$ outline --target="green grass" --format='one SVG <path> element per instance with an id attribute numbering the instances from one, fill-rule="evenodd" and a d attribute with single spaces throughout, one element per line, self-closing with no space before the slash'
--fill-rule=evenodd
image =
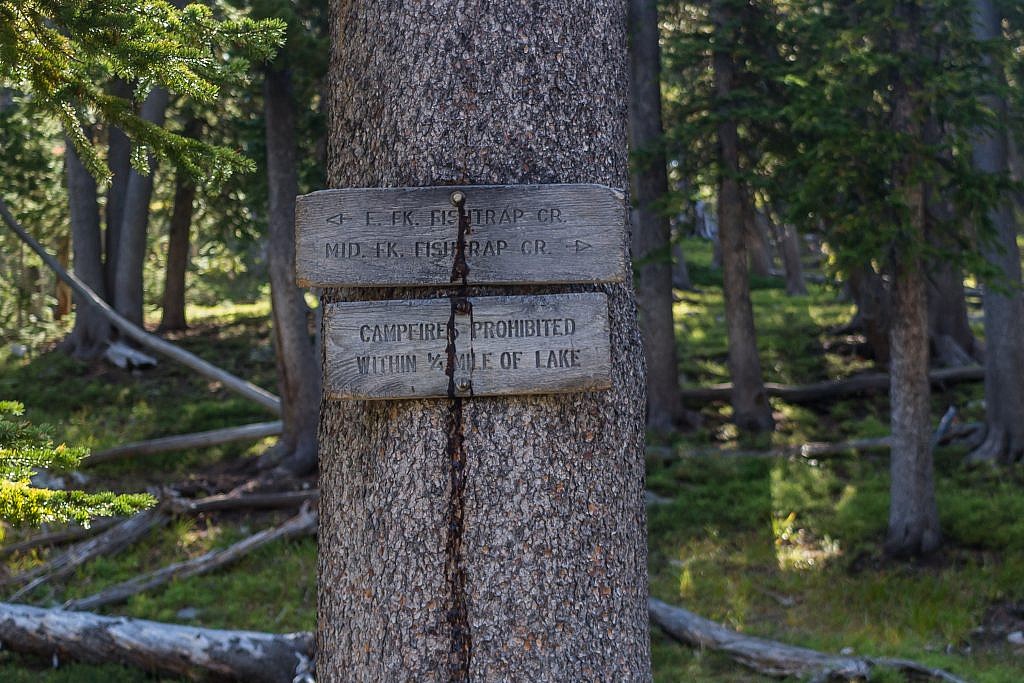
<path id="1" fill-rule="evenodd" d="M 888 460 L 884 452 L 845 455 L 816 461 L 685 457 L 648 463 L 648 488 L 674 501 L 649 510 L 649 568 L 652 595 L 749 633 L 834 652 L 849 647 L 858 653 L 907 657 L 952 670 L 968 680 L 984 683 L 1021 681 L 1019 657 L 1006 643 L 976 644 L 971 635 L 991 606 L 1024 599 L 1024 468 L 970 469 L 962 465 L 963 451 L 947 447 L 937 453 L 937 493 L 946 546 L 938 556 L 920 564 L 888 561 L 880 552 L 888 508 Z M 60 438 L 99 447 L 136 439 L 268 419 L 255 407 L 167 362 L 141 376 L 77 364 L 53 352 L 24 361 L 0 360 L 0 395 L 25 401 L 33 420 L 52 423 Z M 272 544 L 226 571 L 173 583 L 106 610 L 111 613 L 175 622 L 186 607 L 197 612 L 187 623 L 215 627 L 284 631 L 312 629 L 315 615 L 316 542 L 310 539 Z M 847 376 L 872 367 L 832 342 L 828 329 L 846 322 L 854 310 L 830 288 L 810 284 L 808 296 L 787 298 L 779 280 L 756 281 L 753 295 L 763 364 L 768 381 L 799 383 Z M 700 406 L 706 427 L 666 442 L 681 455 L 710 446 L 756 448 L 884 435 L 888 432 L 888 401 L 884 393 L 804 407 L 772 401 L 779 429 L 771 437 L 740 438 L 728 422 L 729 407 L 718 403 Z M 29 600 L 42 606 L 89 594 L 148 569 L 223 546 L 282 519 L 280 515 L 219 515 L 176 522 L 127 551 L 92 562 L 64 583 L 38 589 Z M 728 381 L 720 275 L 710 267 L 710 246 L 690 239 L 685 246 L 698 292 L 681 292 L 676 309 L 682 367 L 690 384 Z M 274 366 L 264 305 L 207 308 L 181 343 L 196 353 L 266 387 L 274 387 Z M 167 455 L 100 468 L 96 484 L 123 489 L 191 477 L 225 459 L 255 455 L 266 443 Z M 718 654 L 691 650 L 652 628 L 652 654 L 656 681 L 767 681 Z M 151 681 L 145 674 L 119 667 L 67 665 L 53 671 L 48 660 L 2 653 L 0 667 L 3 681 Z M 935 421 L 950 404 L 959 406 L 964 420 L 981 419 L 981 385 L 964 383 L 932 397 Z M 26 567 L 46 556 L 40 553 L 10 559 L 11 568 Z"/>

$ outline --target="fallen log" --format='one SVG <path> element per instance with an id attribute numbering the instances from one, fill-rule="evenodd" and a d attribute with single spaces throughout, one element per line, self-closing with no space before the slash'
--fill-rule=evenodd
<path id="1" fill-rule="evenodd" d="M 263 530 L 241 541 L 221 550 L 210 551 L 196 558 L 175 563 L 115 585 L 88 597 L 71 600 L 65 603 L 64 608 L 77 611 L 92 610 L 112 604 L 123 602 L 132 596 L 178 579 L 184 579 L 210 572 L 228 565 L 261 547 L 275 541 L 313 534 L 317 532 L 317 514 L 313 511 L 306 510 L 278 526 Z"/>
<path id="2" fill-rule="evenodd" d="M 80 543 L 33 569 L 0 581 L 0 585 L 25 584 L 11 596 L 11 600 L 17 600 L 44 583 L 67 576 L 80 566 L 95 558 L 112 554 L 132 544 L 155 529 L 167 523 L 170 518 L 160 506 L 141 512 L 119 523 L 96 537 Z"/>
<path id="3" fill-rule="evenodd" d="M 255 440 L 280 434 L 282 430 L 282 421 L 272 421 L 181 435 L 171 436 L 131 443 L 92 453 L 82 462 L 85 467 L 131 456 L 150 455 L 173 451 L 202 448 L 243 440 Z"/>
<path id="4" fill-rule="evenodd" d="M 198 514 L 215 511 L 247 509 L 272 509 L 298 507 L 307 502 L 316 501 L 320 495 L 317 488 L 300 491 L 276 492 L 271 493 L 227 494 L 210 496 L 198 499 L 172 498 L 167 501 L 168 509 L 175 514 Z"/>
<path id="5" fill-rule="evenodd" d="M 787 385 L 772 383 L 765 383 L 765 390 L 768 395 L 795 404 L 807 403 L 838 398 L 843 396 L 887 390 L 889 386 L 889 375 L 885 373 L 868 373 L 844 379 L 820 382 L 804 385 Z M 984 368 L 976 365 L 962 367 L 938 369 L 929 373 L 929 378 L 932 384 L 940 384 L 984 380 Z M 680 391 L 683 400 L 706 402 L 730 400 L 732 389 L 731 382 L 704 387 L 685 388 Z"/>
<path id="6" fill-rule="evenodd" d="M 0 198 L 0 215 L 11 230 L 41 258 L 47 266 L 77 294 L 87 300 L 124 335 L 145 347 L 180 363 L 209 379 L 221 383 L 226 388 L 257 403 L 275 414 L 281 414 L 281 402 L 279 398 L 266 390 L 236 376 L 146 331 L 120 315 L 104 300 L 76 276 L 63 268 L 20 224 L 10 212 L 5 202 Z"/>
<path id="7" fill-rule="evenodd" d="M 100 518 L 93 521 L 89 527 L 75 526 L 60 530 L 29 537 L 17 542 L 0 546 L 0 560 L 14 553 L 41 547 L 55 546 L 94 536 L 121 522 L 123 518 L 112 518 Z"/>
<path id="8" fill-rule="evenodd" d="M 156 673 L 197 679 L 210 677 L 255 683 L 312 680 L 313 638 L 311 633 L 274 634 L 249 631 L 234 631 L 202 628 L 120 617 L 108 617 L 85 612 L 68 612 L 0 602 L 0 645 L 9 650 L 40 655 L 57 661 L 65 659 L 97 664 L 114 662 Z"/>
<path id="9" fill-rule="evenodd" d="M 649 597 L 648 602 L 650 618 L 671 637 L 690 646 L 723 652 L 737 662 L 764 675 L 776 677 L 809 677 L 815 681 L 825 681 L 832 677 L 870 680 L 875 669 L 893 669 L 910 674 L 953 683 L 967 683 L 947 671 L 929 667 L 909 660 L 858 656 L 833 655 L 739 633 L 689 611 Z"/>

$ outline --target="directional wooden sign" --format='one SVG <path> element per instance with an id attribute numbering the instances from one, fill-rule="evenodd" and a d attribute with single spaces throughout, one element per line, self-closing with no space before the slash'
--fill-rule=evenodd
<path id="1" fill-rule="evenodd" d="M 433 286 L 450 284 L 457 239 L 458 212 L 451 200 L 453 192 L 462 191 L 471 230 L 466 246 L 469 284 L 588 283 L 622 281 L 627 275 L 624 194 L 599 184 L 565 185 L 466 186 L 411 188 L 326 189 L 296 198 L 296 275 L 299 286 Z"/>
<path id="2" fill-rule="evenodd" d="M 326 364 L 325 389 L 332 398 L 378 399 L 559 393 L 610 388 L 610 346 L 607 296 L 601 292 L 531 296 L 475 297 L 453 314 L 453 302 L 448 299 L 372 301 L 327 304 L 324 314 Z M 448 360 L 448 322 L 455 325 L 455 349 Z M 446 372 L 450 363 L 454 373 L 450 379 Z"/>

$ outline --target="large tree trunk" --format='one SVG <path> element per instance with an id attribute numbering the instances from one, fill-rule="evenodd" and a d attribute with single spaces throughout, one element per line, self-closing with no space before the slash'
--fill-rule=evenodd
<path id="1" fill-rule="evenodd" d="M 631 282 L 613 285 L 469 288 L 472 294 L 523 294 L 535 291 L 603 291 L 608 293 L 613 385 L 611 390 L 550 396 L 391 401 L 325 401 L 322 406 L 318 674 L 326 680 L 649 680 L 643 452 L 644 363 Z M 417 186 L 452 183 L 600 183 L 622 189 L 626 184 L 626 4 L 620 0 L 466 4 L 457 0 L 412 5 L 398 0 L 336 0 L 331 3 L 334 39 L 328 174 L 331 186 Z M 437 289 L 325 290 L 326 299 L 438 296 Z"/>
<path id="2" fill-rule="evenodd" d="M 108 145 L 107 154 L 107 165 L 112 177 L 106 195 L 104 246 L 105 254 L 105 277 L 106 291 L 111 293 L 116 290 L 117 262 L 118 251 L 120 247 L 120 235 L 124 214 L 125 201 L 131 169 L 131 142 L 125 133 L 115 126 L 109 126 L 107 136 Z M 110 86 L 110 94 L 127 99 L 132 97 L 132 89 L 129 83 L 117 78 Z"/>
<path id="3" fill-rule="evenodd" d="M 930 264 L 927 279 L 927 297 L 929 336 L 932 355 L 936 363 L 947 368 L 974 364 L 982 354 L 969 325 L 962 276 L 959 268 L 947 261 Z"/>
<path id="4" fill-rule="evenodd" d="M 928 378 L 928 323 L 925 278 L 921 256 L 912 249 L 897 245 L 893 271 L 891 303 L 894 323 L 890 330 L 891 417 L 892 445 L 890 464 L 891 477 L 889 522 L 885 550 L 892 555 L 921 555 L 935 550 L 941 542 L 938 513 L 935 499 L 932 451 L 930 441 L 930 386 Z M 894 182 L 905 198 L 911 238 L 919 245 L 925 241 L 925 192 L 920 180 L 914 178 L 915 166 L 913 156 L 906 156 L 896 165 Z M 915 107 L 917 84 L 908 82 L 902 73 L 894 76 L 893 113 L 893 129 L 912 139 L 920 139 L 921 128 Z M 917 52 L 918 8 L 913 0 L 905 0 L 897 5 L 897 18 L 903 22 L 894 37 L 897 54 L 912 55 Z"/>
<path id="5" fill-rule="evenodd" d="M 786 281 L 786 293 L 790 296 L 802 296 L 808 293 L 803 273 L 801 255 L 803 250 L 800 235 L 794 226 L 772 220 L 766 206 L 765 212 L 758 212 L 758 219 L 764 224 L 764 232 L 770 232 L 774 234 L 781 253 Z"/>
<path id="6" fill-rule="evenodd" d="M 656 0 L 630 0 L 631 87 L 629 128 L 634 168 L 632 183 L 634 210 L 632 214 L 632 257 L 639 262 L 636 294 L 647 367 L 647 425 L 655 431 L 669 431 L 678 426 L 689 426 L 679 395 L 679 372 L 673 309 L 674 304 L 669 222 L 660 205 L 668 191 L 666 165 L 662 137 L 658 11 Z"/>
<path id="7" fill-rule="evenodd" d="M 890 359 L 890 330 L 892 318 L 890 293 L 881 275 L 874 271 L 870 265 L 866 264 L 861 268 L 853 268 L 848 274 L 848 285 L 857 308 L 856 322 L 863 332 L 866 342 L 874 361 L 879 365 L 887 366 Z"/>
<path id="8" fill-rule="evenodd" d="M 139 326 L 143 325 L 143 273 L 147 242 L 147 234 L 151 201 L 156 163 L 151 159 L 149 173 L 143 175 L 134 169 L 129 172 L 124 201 L 122 221 L 120 225 L 117 258 L 115 266 L 115 285 L 111 293 L 115 310 L 130 321 Z M 157 87 L 150 92 L 140 109 L 140 118 L 159 126 L 163 124 L 169 97 L 167 90 Z"/>
<path id="9" fill-rule="evenodd" d="M 718 199 L 718 232 L 721 245 L 726 322 L 727 326 L 729 365 L 733 386 L 732 402 L 734 422 L 740 429 L 754 431 L 771 430 L 774 426 L 771 408 L 764 390 L 761 366 L 758 354 L 750 289 L 746 242 L 745 200 L 738 180 L 739 166 L 737 122 L 725 116 L 718 125 L 720 173 Z M 723 37 L 714 53 L 714 70 L 716 96 L 725 102 L 732 91 L 735 67 L 728 40 L 723 38 L 733 17 L 726 0 L 717 0 L 712 8 L 717 34 Z"/>
<path id="10" fill-rule="evenodd" d="M 1021 282 L 1021 256 L 1017 241 L 1018 228 L 1012 204 L 1007 199 L 993 208 L 989 215 L 997 232 L 996 243 L 985 247 L 985 258 L 1001 270 L 1005 281 L 989 283 L 984 293 L 985 355 L 985 390 L 987 433 L 986 440 L 971 456 L 971 460 L 1013 462 L 1024 457 L 1024 333 L 1024 300 L 1019 289 Z M 977 168 L 988 173 L 1004 173 L 1008 167 L 1008 142 L 1005 130 L 979 132 L 974 151 L 974 162 Z M 1002 37 L 999 14 L 991 0 L 975 0 L 975 32 L 980 39 L 991 40 Z M 988 104 L 1005 118 L 1006 105 L 995 97 Z"/>
<path id="11" fill-rule="evenodd" d="M 273 327 L 282 410 L 283 433 L 271 459 L 295 474 L 303 474 L 315 469 L 317 457 L 316 440 L 320 398 L 320 367 L 309 332 L 308 310 L 303 293 L 295 284 L 294 204 L 298 188 L 296 159 L 295 106 L 289 72 L 267 68 L 264 91 L 269 201 L 268 212 L 268 266 L 271 285 Z"/>
<path id="12" fill-rule="evenodd" d="M 101 297 L 105 297 L 105 287 L 102 257 L 102 244 L 96 182 L 81 162 L 71 142 L 66 140 L 65 147 L 66 170 L 74 260 L 74 273 Z M 62 347 L 76 358 L 90 360 L 102 354 L 110 339 L 111 326 L 104 316 L 83 297 L 76 295 L 74 327 Z"/>
<path id="13" fill-rule="evenodd" d="M 176 174 L 173 204 L 169 227 L 167 261 L 165 273 L 165 284 L 162 302 L 161 330 L 183 330 L 187 328 L 186 312 L 186 275 L 189 262 L 190 236 L 196 190 L 195 182 L 184 171 L 178 170 Z"/>

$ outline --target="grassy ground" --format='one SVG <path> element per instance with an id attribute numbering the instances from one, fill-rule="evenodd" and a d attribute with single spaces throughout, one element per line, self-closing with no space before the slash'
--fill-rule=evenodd
<path id="1" fill-rule="evenodd" d="M 686 457 L 687 453 L 713 445 L 753 448 L 886 434 L 888 407 L 884 394 L 800 407 L 774 402 L 779 428 L 771 437 L 738 440 L 723 404 L 699 406 L 706 421 L 703 430 L 659 444 L 679 453 L 677 459 L 650 459 L 648 487 L 674 502 L 649 510 L 651 594 L 750 633 L 826 650 L 910 657 L 950 669 L 971 681 L 1014 683 L 1022 679 L 1021 652 L 999 637 L 985 640 L 974 629 L 991 623 L 1001 608 L 1024 599 L 1024 470 L 966 469 L 960 451 L 948 447 L 937 452 L 938 498 L 947 547 L 925 563 L 889 562 L 880 553 L 888 505 L 887 459 L 884 453 L 851 454 L 817 461 Z M 52 353 L 27 360 L 0 360 L 0 396 L 25 401 L 32 419 L 52 423 L 61 437 L 97 448 L 133 439 L 263 420 L 260 410 L 167 363 L 139 377 L 106 368 L 87 368 Z M 178 582 L 109 610 L 113 613 L 211 626 L 283 631 L 314 627 L 316 543 L 306 540 L 271 545 L 225 572 Z M 786 298 L 779 281 L 757 281 L 754 297 L 762 358 L 767 380 L 796 383 L 847 376 L 871 366 L 825 330 L 846 321 L 853 311 L 830 289 L 814 285 L 807 297 Z M 42 606 L 89 593 L 141 571 L 230 543 L 281 518 L 263 514 L 181 520 L 129 551 L 88 564 L 65 584 L 38 589 L 29 600 Z M 691 241 L 685 245 L 699 292 L 680 292 L 677 315 L 683 369 L 690 384 L 727 381 L 721 288 L 705 244 Z M 209 309 L 180 343 L 203 356 L 267 387 L 273 386 L 273 363 L 264 308 Z M 160 456 L 134 465 L 112 464 L 98 470 L 98 483 L 134 490 L 156 482 L 197 478 L 227 459 L 254 456 L 266 443 Z M 764 681 L 721 656 L 684 648 L 652 630 L 654 670 L 657 681 Z M 117 667 L 62 666 L 54 672 L 47 661 L 0 653 L 3 681 L 148 681 L 144 674 Z M 958 405 L 966 421 L 981 418 L 981 387 L 959 384 L 933 397 L 935 419 L 951 404 Z M 11 559 L 11 570 L 40 561 L 41 553 Z"/>

